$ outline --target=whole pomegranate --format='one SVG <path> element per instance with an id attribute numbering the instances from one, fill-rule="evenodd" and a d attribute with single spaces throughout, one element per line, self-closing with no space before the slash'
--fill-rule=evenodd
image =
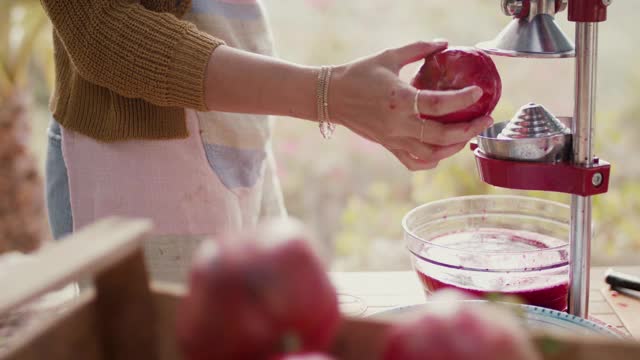
<path id="1" fill-rule="evenodd" d="M 396 324 L 387 335 L 383 360 L 466 360 L 470 359 L 479 360 L 539 360 L 540 358 L 527 338 L 524 330 L 511 314 L 492 305 L 480 303 L 464 303 L 465 296 L 450 291 L 435 296 L 429 304 L 430 311 L 410 321 Z"/>
<path id="2" fill-rule="evenodd" d="M 475 84 L 483 90 L 483 96 L 474 104 L 460 111 L 440 116 L 420 116 L 423 118 L 447 123 L 466 122 L 485 115 L 490 115 L 496 106 L 501 96 L 502 90 L 501 78 L 491 58 L 480 50 L 469 47 L 452 47 L 426 57 L 424 63 L 411 82 L 413 86 L 422 90 L 459 90 Z"/>
<path id="3" fill-rule="evenodd" d="M 329 349 L 340 323 L 340 316 L 336 293 L 321 264 L 308 245 L 305 234 L 297 223 L 290 221 L 273 221 L 260 226 L 256 231 L 228 236 L 218 240 L 205 242 L 196 253 L 190 275 L 189 290 L 180 307 L 177 321 L 179 342 L 187 360 L 243 359 L 252 360 L 269 359 L 275 356 L 292 352 L 323 352 Z"/>

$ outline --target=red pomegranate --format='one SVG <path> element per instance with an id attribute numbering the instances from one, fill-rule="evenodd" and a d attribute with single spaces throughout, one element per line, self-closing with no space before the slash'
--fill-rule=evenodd
<path id="1" fill-rule="evenodd" d="M 483 95 L 476 103 L 461 111 L 441 116 L 429 116 L 423 115 L 421 118 L 450 123 L 459 122 L 467 122 L 479 117 L 491 114 L 500 99 L 502 91 L 501 78 L 491 58 L 481 50 L 469 47 L 452 47 L 427 57 L 424 63 L 411 82 L 413 86 L 422 90 L 457 90 L 474 85 L 479 86 L 483 91 Z"/>
<path id="2" fill-rule="evenodd" d="M 480 302 L 465 302 L 466 297 L 462 294 L 451 291 L 445 291 L 436 295 L 429 304 L 429 311 L 408 322 L 397 323 L 388 333 L 382 360 L 465 360 L 469 359 L 480 360 L 509 360 L 513 359 L 530 360 L 539 360 L 539 356 L 534 350 L 533 346 L 528 340 L 524 329 L 509 312 L 493 305 Z"/>
<path id="3" fill-rule="evenodd" d="M 336 293 L 321 264 L 308 245 L 306 236 L 297 223 L 277 221 L 262 225 L 255 231 L 206 242 L 197 252 L 190 275 L 189 292 L 180 306 L 178 317 L 178 338 L 186 360 L 243 359 L 252 360 L 269 359 L 279 354 L 328 351 L 340 324 L 340 316 Z"/>

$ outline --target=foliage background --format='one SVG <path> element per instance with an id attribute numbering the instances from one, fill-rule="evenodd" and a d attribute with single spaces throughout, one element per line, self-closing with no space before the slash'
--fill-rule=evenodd
<path id="1" fill-rule="evenodd" d="M 407 269 L 409 264 L 402 240 L 401 218 L 407 211 L 421 203 L 455 196 L 475 194 L 515 194 L 519 192 L 488 187 L 478 180 L 472 155 L 465 151 L 442 163 L 436 171 L 411 174 L 380 147 L 361 139 L 341 128 L 331 141 L 322 141 L 315 124 L 287 118 L 277 120 L 275 144 L 281 177 L 289 212 L 304 220 L 316 234 L 335 270 L 375 270 Z M 510 20 L 499 11 L 497 0 L 438 1 L 434 0 L 296 0 L 263 0 L 269 12 L 279 57 L 292 61 L 307 64 L 337 64 L 412 41 L 446 37 L 452 45 L 470 45 L 494 37 Z M 601 25 L 596 131 L 597 155 L 613 164 L 611 192 L 594 200 L 595 240 L 593 246 L 594 264 L 627 263 L 640 264 L 640 160 L 640 143 L 637 139 L 640 134 L 640 25 L 636 20 L 638 4 L 632 0 L 618 0 L 610 8 L 609 21 Z M 542 103 L 557 115 L 571 115 L 573 106 L 573 60 L 534 60 L 494 58 L 503 78 L 504 92 L 494 116 L 499 122 L 508 119 L 520 105 L 533 101 Z M 46 56 L 50 51 L 50 31 L 44 31 L 45 35 L 37 39 L 34 51 L 42 56 L 34 56 L 31 83 L 35 95 L 33 147 L 44 164 L 48 115 L 46 107 L 51 68 Z M 566 21 L 566 12 L 559 15 L 559 24 L 573 38 L 573 24 Z M 38 9 L 29 8 L 12 17 L 19 20 L 37 16 Z M 568 202 L 568 196 L 543 193 L 526 194 Z M 417 64 L 406 68 L 401 75 L 407 80 L 417 69 Z M 18 25 L 11 34 L 14 39 L 21 37 Z"/>

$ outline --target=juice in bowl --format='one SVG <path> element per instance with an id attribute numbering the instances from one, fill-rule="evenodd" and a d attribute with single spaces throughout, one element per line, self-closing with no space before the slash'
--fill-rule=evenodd
<path id="1" fill-rule="evenodd" d="M 407 214 L 403 220 L 403 224 L 407 246 L 411 254 L 412 262 L 427 295 L 442 288 L 455 288 L 482 298 L 493 297 L 497 295 L 514 298 L 523 303 L 563 311 L 567 309 L 569 252 L 569 226 L 570 210 L 568 206 L 558 203 L 529 197 L 507 196 L 473 196 L 455 198 L 429 203 L 416 208 Z"/>

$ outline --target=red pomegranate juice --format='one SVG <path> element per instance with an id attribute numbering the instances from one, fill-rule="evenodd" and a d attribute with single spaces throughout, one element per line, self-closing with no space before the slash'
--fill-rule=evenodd
<path id="1" fill-rule="evenodd" d="M 568 254 L 564 242 L 558 239 L 534 233 L 501 229 L 480 229 L 480 230 L 447 234 L 430 240 L 430 245 L 426 245 L 419 257 L 414 260 L 418 275 L 428 294 L 443 288 L 454 288 L 479 297 L 486 297 L 491 294 L 515 297 L 527 304 L 563 311 L 567 309 L 568 283 Z"/>

